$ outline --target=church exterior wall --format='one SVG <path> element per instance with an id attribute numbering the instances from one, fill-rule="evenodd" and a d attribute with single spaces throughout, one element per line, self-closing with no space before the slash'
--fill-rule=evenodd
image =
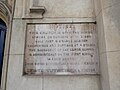
<path id="1" fill-rule="evenodd" d="M 9 54 L 7 54 L 9 57 L 8 62 L 9 60 L 8 67 L 7 77 L 6 84 L 6 90 L 60 90 L 119 90 L 120 88 L 120 59 L 120 46 L 119 48 L 120 42 L 120 30 L 119 26 L 120 22 L 119 16 L 120 12 L 120 5 L 119 0 L 64 0 L 66 1 L 58 0 L 15 0 L 15 7 L 11 7 L 15 9 L 12 9 L 14 14 L 13 16 L 11 34 L 10 50 Z M 49 23 L 92 23 L 97 23 L 95 24 L 97 28 L 99 53 L 100 69 L 100 74 L 98 75 L 86 75 L 58 76 L 55 75 L 51 76 L 28 76 L 23 74 L 24 65 L 24 61 L 26 37 L 26 32 L 28 24 Z"/>

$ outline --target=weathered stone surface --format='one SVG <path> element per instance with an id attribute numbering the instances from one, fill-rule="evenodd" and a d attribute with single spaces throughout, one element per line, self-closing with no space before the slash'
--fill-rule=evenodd
<path id="1" fill-rule="evenodd" d="M 118 0 L 101 0 L 102 5 L 101 3 L 103 9 L 110 8 L 110 7 L 119 3 L 120 3 L 120 1 Z"/>
<path id="2" fill-rule="evenodd" d="M 62 77 L 54 76 L 55 77 L 51 76 L 45 76 L 44 79 L 44 85 L 43 83 L 44 87 L 43 85 L 44 90 L 101 90 L 100 87 L 99 76 L 91 76 L 85 75 L 87 76 L 60 76 Z"/>
<path id="3" fill-rule="evenodd" d="M 120 88 L 120 82 L 119 78 L 120 74 L 119 70 L 120 68 L 119 63 L 120 49 L 119 44 L 120 46 L 120 41 L 119 18 L 120 12 L 119 14 L 120 7 L 119 0 L 94 0 L 95 2 L 95 7 L 94 9 L 94 4 L 93 0 L 65 0 L 66 1 L 58 0 L 39 0 L 37 4 L 35 3 L 34 2 L 35 6 L 45 6 L 47 11 L 44 16 L 44 19 L 37 19 L 36 15 L 30 16 L 31 17 L 35 17 L 35 19 L 28 18 L 22 19 L 25 15 L 29 16 L 30 2 L 29 0 L 16 0 L 14 18 L 16 18 L 19 20 L 14 20 L 13 23 L 10 53 L 12 56 L 10 54 L 8 76 L 7 81 L 7 90 L 43 90 L 41 89 L 48 90 L 57 90 L 55 89 L 62 90 L 119 90 Z M 100 60 L 101 76 L 100 74 L 101 86 L 99 80 L 99 76 L 88 76 L 90 75 L 82 76 L 65 76 L 61 77 L 55 76 L 48 76 L 44 77 L 38 76 L 33 77 L 35 76 L 30 77 L 22 76 L 23 72 L 23 62 L 24 56 L 20 54 L 24 54 L 25 36 L 24 37 L 26 28 L 25 21 L 29 23 L 45 23 L 72 22 L 70 23 L 79 22 L 86 22 L 97 21 L 97 26 L 99 41 Z M 95 17 L 95 9 L 97 7 L 96 11 L 96 20 Z"/>
<path id="4" fill-rule="evenodd" d="M 27 0 L 25 4 L 24 2 L 26 8 L 24 8 L 24 14 L 25 14 L 24 18 L 36 18 L 36 17 L 40 18 L 40 17 L 39 13 L 37 16 L 36 14 L 32 15 L 29 14 L 29 9 L 31 6 L 32 5 L 36 7 L 44 6 L 46 8 L 46 12 L 44 16 L 44 17 L 49 18 L 58 18 L 65 17 L 63 18 L 67 17 L 68 19 L 68 17 L 72 18 L 76 17 L 80 18 L 81 17 L 85 18 L 88 17 L 94 17 L 95 15 L 94 7 L 94 3 L 93 0 L 69 0 L 64 1 L 60 0 L 36 0 L 38 1 L 34 0 L 31 0 L 31 2 L 30 4 L 30 0 L 28 2 Z"/>
<path id="5" fill-rule="evenodd" d="M 110 90 L 119 90 L 120 88 L 120 51 L 116 52 L 109 52 L 107 53 L 108 65 L 109 76 Z"/>
<path id="6" fill-rule="evenodd" d="M 120 50 L 120 29 L 119 25 L 120 21 L 120 16 L 117 15 L 120 15 L 120 10 L 119 12 L 120 8 L 120 3 L 119 3 L 115 5 L 110 7 L 111 8 L 105 8 L 107 9 L 103 10 L 103 17 L 104 21 L 103 19 L 104 27 L 104 28 L 106 43 L 106 48 L 107 50 L 105 51 L 115 51 Z"/>
<path id="7" fill-rule="evenodd" d="M 15 14 L 14 12 L 14 18 L 21 18 L 23 15 L 23 9 L 24 5 L 23 1 L 25 0 L 16 0 L 15 7 L 15 12 L 14 10 Z"/>
<path id="8" fill-rule="evenodd" d="M 42 79 L 43 81 L 42 77 L 29 77 L 23 76 L 23 63 L 24 55 L 9 55 L 9 61 L 8 72 L 7 79 L 8 77 L 7 82 L 7 89 L 5 90 L 42 90 Z"/>
<path id="9" fill-rule="evenodd" d="M 101 89 L 104 90 L 110 90 L 109 79 L 109 74 L 108 67 L 107 62 L 108 64 L 107 59 L 107 54 L 106 53 L 102 54 L 104 53 L 100 54 L 100 70 L 101 74 L 100 78 L 101 84 Z"/>
<path id="10" fill-rule="evenodd" d="M 119 0 L 101 0 L 102 10 L 98 16 L 97 15 L 98 29 L 99 42 L 100 48 L 99 46 L 100 56 L 100 60 L 101 76 L 101 80 L 102 90 L 119 90 L 120 88 L 119 80 L 120 81 L 118 76 L 119 76 L 120 73 L 118 69 L 120 68 L 118 59 L 120 54 L 119 52 L 120 48 L 119 46 L 120 44 L 120 29 L 119 25 L 120 21 L 119 12 L 120 5 Z"/>
<path id="11" fill-rule="evenodd" d="M 99 12 L 102 12 L 101 0 L 94 0 L 95 7 L 95 11 L 96 17 L 101 13 Z"/>
<path id="12" fill-rule="evenodd" d="M 25 56 L 25 64 L 24 62 L 25 68 L 25 73 L 29 75 L 69 75 L 88 74 L 99 74 L 99 60 L 98 53 L 97 36 L 96 25 L 94 24 L 38 24 L 34 25 L 28 25 L 28 28 L 26 36 Z"/>
<path id="13" fill-rule="evenodd" d="M 26 32 L 24 25 L 25 25 L 23 21 L 21 20 L 14 20 L 13 23 L 12 31 L 11 40 L 10 50 L 10 54 L 24 54 L 24 50 L 25 36 L 25 30 Z"/>
<path id="14" fill-rule="evenodd" d="M 99 52 L 100 54 L 105 52 L 106 50 L 106 44 L 105 40 L 104 27 L 102 14 L 101 12 L 96 18 L 97 22 L 97 26 L 98 38 L 99 48 Z"/>

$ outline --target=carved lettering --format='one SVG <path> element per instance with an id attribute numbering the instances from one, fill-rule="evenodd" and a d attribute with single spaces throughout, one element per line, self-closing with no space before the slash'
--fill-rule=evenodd
<path id="1" fill-rule="evenodd" d="M 35 29 L 31 28 L 32 29 L 27 30 L 27 36 L 26 41 L 25 56 L 24 69 L 24 73 L 28 75 L 71 75 L 90 74 L 99 74 L 99 62 L 98 53 L 97 38 L 97 34 L 95 26 L 95 24 L 36 24 L 35 27 Z M 29 24 L 28 28 L 30 26 Z"/>

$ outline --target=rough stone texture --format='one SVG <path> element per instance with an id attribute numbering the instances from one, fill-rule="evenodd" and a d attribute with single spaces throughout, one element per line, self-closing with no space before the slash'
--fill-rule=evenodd
<path id="1" fill-rule="evenodd" d="M 94 7 L 94 2 L 93 2 L 94 0 L 69 0 L 61 1 L 63 0 L 39 0 L 39 2 L 37 1 L 38 3 L 36 4 L 36 0 L 31 0 L 32 4 L 31 4 L 30 5 L 30 0 L 26 1 L 25 0 L 23 7 L 24 5 L 24 9 L 23 9 L 24 11 L 23 18 L 34 18 L 38 17 L 41 18 L 40 15 L 37 15 L 34 13 L 30 15 L 29 11 L 29 7 L 31 7 L 31 5 L 36 7 L 44 6 L 46 9 L 46 13 L 44 15 L 45 18 L 86 18 L 93 17 L 95 16 Z M 34 5 L 33 4 L 34 3 L 35 3 Z"/>
<path id="2" fill-rule="evenodd" d="M 22 75 L 23 69 L 23 65 L 24 55 L 9 55 L 9 60 L 8 73 L 7 86 L 7 90 L 42 90 L 42 77 L 30 77 L 24 76 Z"/>
<path id="3" fill-rule="evenodd" d="M 99 50 L 99 52 L 100 54 L 106 51 L 106 45 L 105 40 L 104 29 L 103 20 L 102 13 L 101 13 L 96 17 L 97 23 L 98 36 Z"/>
<path id="4" fill-rule="evenodd" d="M 108 8 L 119 3 L 120 3 L 120 1 L 118 0 L 101 0 L 102 7 L 103 9 Z"/>
<path id="5" fill-rule="evenodd" d="M 95 11 L 96 17 L 101 13 L 102 8 L 101 4 L 101 0 L 94 0 Z"/>
<path id="6" fill-rule="evenodd" d="M 100 86 L 99 82 L 100 84 L 99 80 L 99 76 L 91 76 L 88 75 L 84 76 L 60 76 L 62 77 L 54 76 L 50 76 L 44 77 L 44 85 L 43 83 L 44 87 L 43 85 L 44 90 L 100 90 Z"/>
<path id="7" fill-rule="evenodd" d="M 120 4 L 118 0 L 114 1 L 114 0 L 110 1 L 109 0 L 110 5 L 108 8 L 107 5 L 106 6 L 107 8 L 105 9 L 103 9 L 104 30 L 105 33 L 106 45 L 107 60 L 108 64 L 107 62 L 108 66 L 108 70 L 109 80 L 110 90 L 119 90 L 120 88 L 120 69 L 119 71 L 120 67 L 120 65 L 119 58 L 120 54 L 119 50 L 120 52 L 120 46 L 119 48 L 120 42 L 120 29 L 119 25 L 120 21 L 120 15 L 119 17 L 120 11 L 119 13 L 120 8 Z"/>
<path id="8" fill-rule="evenodd" d="M 22 19 L 24 15 L 25 14 L 29 14 L 29 0 L 27 1 L 20 0 L 16 0 L 15 11 L 12 30 L 12 35 L 11 40 L 9 64 L 7 84 L 7 90 L 58 90 L 100 90 L 100 85 L 99 76 L 93 75 L 73 76 L 23 76 L 23 71 L 24 51 L 25 38 L 26 28 L 26 22 L 29 23 L 36 23 L 34 22 L 41 23 L 39 22 L 43 23 L 48 22 L 46 23 L 55 22 L 91 22 L 95 21 L 94 16 L 95 18 L 94 5 L 93 0 L 75 0 L 77 1 L 72 0 L 68 0 L 64 1 L 60 0 L 39 0 L 39 1 L 38 5 L 46 7 L 47 11 L 45 14 L 45 18 L 41 20 L 25 18 L 27 19 L 25 20 Z M 27 6 L 26 4 L 27 2 Z"/>
<path id="9" fill-rule="evenodd" d="M 24 21 L 20 20 L 14 20 L 13 23 L 12 32 L 11 39 L 11 43 L 10 54 L 22 54 L 23 56 L 24 52 L 24 48 L 25 38 L 25 31 L 24 27 L 25 29 L 24 25 Z"/>
<path id="10" fill-rule="evenodd" d="M 60 0 L 39 0 L 38 5 L 39 6 L 45 6 L 47 10 L 46 15 L 45 13 L 45 17 L 94 17 L 95 13 L 94 12 L 94 5 L 93 0 L 64 0 L 66 1 Z"/>
<path id="11" fill-rule="evenodd" d="M 119 48 L 120 42 L 120 29 L 119 25 L 120 21 L 120 15 L 119 17 L 120 11 L 119 13 L 120 5 L 120 1 L 118 0 L 97 0 L 96 3 L 99 2 L 101 2 L 101 10 L 99 9 L 99 5 L 96 5 L 96 13 L 98 26 L 99 45 L 100 57 L 101 76 L 100 78 L 101 80 L 102 90 L 119 90 L 120 88 L 120 77 L 119 79 L 120 73 L 120 64 L 119 60 L 120 52 L 120 46 Z M 97 10 L 101 11 L 99 13 Z"/>
<path id="12" fill-rule="evenodd" d="M 29 0 L 16 0 L 15 6 L 15 10 L 13 23 L 12 34 L 9 59 L 8 75 L 7 80 L 7 89 L 5 90 L 58 90 L 110 90 L 120 90 L 120 60 L 120 26 L 119 28 L 120 20 L 120 0 L 93 0 L 81 0 L 64 0 L 66 1 L 58 0 L 39 0 L 38 6 L 45 6 L 47 10 L 44 16 L 45 18 L 41 20 L 42 19 L 32 19 L 26 18 L 26 20 L 22 19 L 25 14 L 29 14 Z M 55 22 L 53 23 L 60 22 L 91 22 L 93 21 L 97 21 L 98 33 L 98 37 L 100 60 L 100 66 L 101 72 L 100 79 L 99 81 L 99 76 L 91 76 L 87 75 L 79 76 L 64 76 L 60 77 L 56 76 L 32 76 L 30 77 L 21 75 L 23 74 L 24 49 L 25 37 L 26 26 L 26 22 L 29 23 L 48 23 Z M 95 8 L 94 6 L 93 4 L 95 4 Z M 101 80 L 101 84 L 100 86 L 100 82 Z"/>
<path id="13" fill-rule="evenodd" d="M 107 51 L 115 51 L 120 50 L 120 45 L 119 47 L 120 43 L 120 29 L 119 24 L 120 26 L 119 22 L 120 24 L 120 15 L 119 17 L 120 13 L 120 10 L 119 12 L 120 8 L 120 3 L 119 3 L 115 5 L 110 7 L 111 8 L 107 8 L 103 10 L 103 14 L 104 24 L 105 35 L 106 43 L 106 47 Z"/>
<path id="14" fill-rule="evenodd" d="M 120 51 L 116 52 L 118 51 L 114 52 L 108 52 L 107 54 L 108 64 L 109 76 L 110 90 L 120 90 Z"/>
<path id="15" fill-rule="evenodd" d="M 21 18 L 23 15 L 23 10 L 24 4 L 23 0 L 16 0 L 15 6 L 14 17 L 15 18 Z"/>
<path id="16" fill-rule="evenodd" d="M 106 52 L 106 48 L 105 35 L 104 30 L 103 17 L 102 10 L 101 1 L 99 0 L 94 0 L 95 2 L 96 15 L 97 25 L 98 33 L 98 37 L 99 41 L 98 39 L 99 43 L 98 41 L 99 45 L 99 49 L 100 59 L 100 69 L 101 77 L 100 75 L 101 86 L 101 90 L 109 90 L 110 89 L 109 84 L 108 68 L 107 63 L 107 56 L 105 52 Z"/>
<path id="17" fill-rule="evenodd" d="M 109 76 L 108 72 L 109 74 L 108 69 L 107 60 L 107 56 L 105 52 L 104 54 L 100 54 L 100 63 L 101 75 L 100 79 L 101 83 L 101 90 L 110 90 L 109 80 Z"/>

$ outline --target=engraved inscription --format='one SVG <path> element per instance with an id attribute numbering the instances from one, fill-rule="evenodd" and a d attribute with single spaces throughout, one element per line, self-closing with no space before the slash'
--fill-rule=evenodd
<path id="1" fill-rule="evenodd" d="M 25 57 L 24 66 L 24 73 L 28 75 L 71 75 L 90 74 L 99 74 L 99 62 L 98 53 L 97 38 L 97 34 L 95 26 L 95 24 L 37 24 L 35 25 L 28 25 L 27 35 L 26 40 Z"/>

